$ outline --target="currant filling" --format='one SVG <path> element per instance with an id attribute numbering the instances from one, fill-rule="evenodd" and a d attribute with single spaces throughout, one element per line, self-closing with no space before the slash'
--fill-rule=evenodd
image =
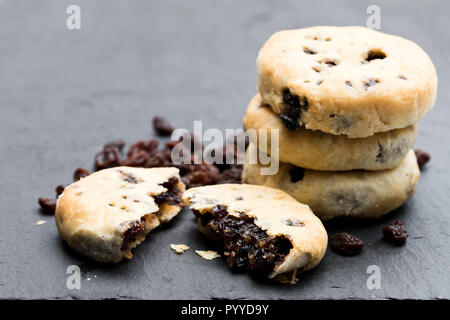
<path id="1" fill-rule="evenodd" d="M 154 196 L 155 203 L 159 206 L 160 212 L 148 214 L 138 220 L 130 222 L 127 229 L 124 234 L 121 250 L 128 253 L 127 255 L 131 256 L 131 250 L 141 243 L 145 238 L 146 236 L 154 227 L 153 219 L 159 219 L 156 217 L 165 211 L 164 204 L 171 205 L 176 205 L 184 208 L 184 203 L 181 197 L 181 192 L 177 186 L 179 179 L 176 177 L 172 177 L 162 185 L 168 190 L 158 195 Z"/>
<path id="2" fill-rule="evenodd" d="M 224 253 L 227 257 L 227 262 L 232 269 L 239 271 L 249 271 L 258 275 L 267 276 L 274 270 L 274 268 L 282 263 L 292 247 L 290 240 L 285 236 L 281 235 L 274 237 L 269 236 L 266 232 L 256 225 L 253 218 L 241 213 L 240 216 L 229 215 L 225 207 L 221 205 L 217 205 L 209 212 L 201 214 L 197 211 L 193 210 L 194 214 L 199 218 L 201 224 L 220 238 L 224 244 Z"/>
<path id="3" fill-rule="evenodd" d="M 154 199 L 156 204 L 160 205 L 164 203 L 166 203 L 170 205 L 175 205 L 184 206 L 184 203 L 181 197 L 181 193 L 179 189 L 177 187 L 178 182 L 178 178 L 176 177 L 171 177 L 167 182 L 163 183 L 163 188 L 164 186 L 167 190 L 167 191 L 155 196 Z"/>
<path id="4" fill-rule="evenodd" d="M 298 122 L 302 110 L 307 111 L 309 106 L 308 99 L 305 97 L 299 97 L 301 96 L 291 94 L 290 89 L 285 89 L 282 94 L 283 94 L 283 103 L 285 107 L 285 111 L 279 116 L 286 128 L 293 131 L 299 128 L 300 126 Z"/>
<path id="5" fill-rule="evenodd" d="M 124 238 L 121 249 L 123 251 L 129 250 L 134 247 L 133 244 L 135 244 L 136 240 L 141 237 L 145 238 L 146 233 L 144 223 L 146 218 L 142 217 L 140 222 L 137 220 L 130 223 L 129 225 L 129 229 L 125 231 L 124 236 Z"/>

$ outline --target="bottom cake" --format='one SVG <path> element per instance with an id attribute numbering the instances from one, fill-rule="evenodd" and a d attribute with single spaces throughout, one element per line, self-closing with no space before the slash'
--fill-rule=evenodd
<path id="1" fill-rule="evenodd" d="M 244 183 L 263 185 L 280 189 L 288 193 L 300 202 L 309 205 L 315 214 L 320 218 L 325 220 L 340 216 L 350 216 L 362 218 L 374 218 L 379 217 L 401 206 L 412 196 L 420 176 L 419 169 L 414 151 L 410 150 L 401 163 L 393 169 L 378 171 L 365 171 L 361 170 L 337 172 L 310 170 L 281 162 L 278 171 L 275 175 L 261 175 L 261 169 L 265 165 L 249 163 L 250 153 L 258 151 L 252 143 L 247 150 L 247 155 L 242 177 Z"/>

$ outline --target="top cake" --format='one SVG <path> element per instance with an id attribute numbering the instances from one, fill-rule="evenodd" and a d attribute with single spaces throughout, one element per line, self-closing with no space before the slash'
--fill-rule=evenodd
<path id="1" fill-rule="evenodd" d="M 340 27 L 319 26 L 309 28 L 281 31 L 271 36 L 260 51 L 257 60 L 259 90 L 262 98 L 280 118 L 288 129 L 295 130 L 301 126 L 309 129 L 337 135 L 343 134 L 353 138 L 370 136 L 376 133 L 409 126 L 415 123 L 433 107 L 436 98 L 437 84 L 437 75 L 434 65 L 426 53 L 415 43 L 400 37 L 386 34 L 363 27 Z"/>

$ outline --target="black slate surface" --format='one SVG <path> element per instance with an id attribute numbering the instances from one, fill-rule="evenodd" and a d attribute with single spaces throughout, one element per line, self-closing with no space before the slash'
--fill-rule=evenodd
<path id="1" fill-rule="evenodd" d="M 2 0 L 0 4 L 0 165 L 1 171 L 0 298 L 136 298 L 155 299 L 266 298 L 271 299 L 414 298 L 425 299 L 450 298 L 449 271 L 449 190 L 450 136 L 449 116 L 450 91 L 445 88 L 449 80 L 450 42 L 448 37 L 450 4 L 446 1 L 246 1 L 172 0 L 142 1 L 24 1 Z M 37 206 L 38 196 L 53 196 L 55 185 L 70 183 L 73 170 L 80 166 L 90 167 L 95 154 L 105 142 L 121 137 L 129 143 L 152 137 L 151 120 L 153 115 L 167 116 L 178 127 L 192 128 L 193 120 L 204 120 L 204 128 L 239 128 L 246 105 L 256 90 L 255 60 L 258 50 L 271 34 L 281 29 L 321 25 L 366 25 L 366 7 L 372 4 L 381 6 L 382 31 L 397 34 L 415 41 L 429 53 L 438 70 L 440 85 L 436 106 L 420 123 L 416 146 L 429 151 L 433 158 L 423 173 L 413 198 L 403 207 L 378 221 L 337 220 L 326 224 L 329 233 L 347 231 L 358 235 L 367 243 L 362 256 L 347 258 L 328 251 L 322 263 L 314 270 L 302 275 L 299 284 L 291 286 L 257 282 L 245 274 L 233 274 L 221 259 L 208 262 L 197 256 L 192 250 L 213 248 L 197 231 L 192 215 L 187 209 L 169 225 L 154 233 L 137 249 L 133 260 L 111 266 L 97 265 L 73 253 L 59 238 L 52 216 L 42 215 Z M 381 239 L 381 226 L 396 219 L 404 220 L 410 235 L 406 246 L 395 248 Z M 69 4 L 80 4 L 83 27 L 78 31 L 70 31 L 65 28 L 66 9 Z M 80 291 L 66 288 L 66 267 L 79 264 L 83 274 Z M 366 285 L 368 265 L 379 265 L 381 272 L 381 289 L 369 290 Z M 181 256 L 175 255 L 169 248 L 169 243 L 187 243 L 192 249 Z M 47 220 L 47 225 L 35 226 L 37 220 Z"/>

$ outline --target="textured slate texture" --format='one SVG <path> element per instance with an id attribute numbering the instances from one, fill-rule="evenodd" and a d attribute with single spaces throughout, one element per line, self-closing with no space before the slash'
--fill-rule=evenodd
<path id="1" fill-rule="evenodd" d="M 450 5 L 447 1 L 270 1 L 218 1 L 200 0 L 178 1 L 24 1 L 2 0 L 0 4 L 0 153 L 1 182 L 0 247 L 0 298 L 138 298 L 155 299 L 266 298 L 270 299 L 413 298 L 427 299 L 450 298 L 448 275 L 450 262 L 449 193 L 450 134 L 449 117 L 450 91 L 444 87 L 450 82 L 450 49 L 448 13 Z M 168 116 L 176 127 L 192 128 L 193 120 L 203 120 L 205 128 L 238 128 L 247 103 L 256 91 L 255 59 L 259 48 L 272 33 L 281 29 L 319 25 L 366 25 L 366 7 L 377 3 L 381 8 L 382 31 L 397 34 L 416 41 L 428 52 L 438 69 L 440 88 L 435 109 L 420 122 L 419 136 L 416 145 L 430 152 L 433 158 L 423 173 L 414 197 L 402 208 L 377 221 L 358 221 L 340 220 L 325 224 L 329 232 L 348 231 L 361 237 L 367 244 L 361 256 L 350 258 L 339 256 L 329 250 L 318 268 L 301 276 L 299 285 L 289 286 L 258 282 L 244 274 L 233 274 L 221 259 L 205 262 L 191 250 L 179 257 L 170 251 L 169 243 L 186 243 L 193 249 L 213 248 L 197 231 L 191 212 L 187 209 L 170 225 L 150 235 L 149 239 L 137 249 L 134 260 L 107 267 L 92 263 L 70 251 L 59 238 L 52 217 L 43 215 L 37 208 L 38 196 L 53 196 L 55 185 L 70 183 L 73 170 L 80 166 L 90 167 L 95 154 L 105 142 L 121 137 L 129 143 L 152 137 L 151 120 L 153 115 Z M 406 247 L 396 248 L 381 240 L 381 226 L 396 219 L 404 220 L 410 234 Z M 70 31 L 65 28 L 66 6 L 79 3 L 82 11 L 82 30 Z M 83 272 L 81 290 L 68 290 L 66 268 L 73 264 L 80 265 Z M 378 265 L 381 270 L 381 290 L 369 290 L 366 285 L 368 265 Z M 47 225 L 35 226 L 37 220 L 47 220 Z"/>

